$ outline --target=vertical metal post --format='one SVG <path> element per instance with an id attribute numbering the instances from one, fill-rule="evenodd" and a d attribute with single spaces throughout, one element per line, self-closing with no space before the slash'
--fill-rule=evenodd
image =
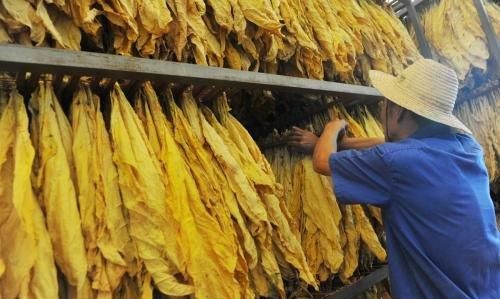
<path id="1" fill-rule="evenodd" d="M 488 45 L 489 51 L 494 63 L 495 63 L 496 71 L 500 73 L 500 45 L 485 8 L 484 4 L 482 0 L 473 0 L 474 4 L 477 10 L 482 27 L 485 33 Z"/>
<path id="2" fill-rule="evenodd" d="M 422 55 L 426 58 L 432 59 L 432 52 L 428 43 L 426 39 L 415 8 L 411 0 L 402 0 L 406 7 L 410 20 L 415 31 L 419 46 L 420 51 Z"/>

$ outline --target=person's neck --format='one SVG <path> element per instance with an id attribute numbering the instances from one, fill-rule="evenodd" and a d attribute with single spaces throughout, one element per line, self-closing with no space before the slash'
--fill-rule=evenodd
<path id="1" fill-rule="evenodd" d="M 412 121 L 408 121 L 398 127 L 400 128 L 398 130 L 391 139 L 394 141 L 399 141 L 408 138 L 413 135 L 413 134 L 419 130 L 419 126 L 416 122 Z"/>

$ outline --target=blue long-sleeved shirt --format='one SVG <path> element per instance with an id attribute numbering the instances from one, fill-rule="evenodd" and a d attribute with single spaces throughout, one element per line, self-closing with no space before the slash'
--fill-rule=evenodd
<path id="1" fill-rule="evenodd" d="M 399 142 L 388 143 L 363 151 L 346 151 L 332 154 L 329 160 L 336 197 L 341 204 L 365 203 L 382 207 L 388 249 L 389 269 L 393 299 L 436 299 L 440 298 L 459 299 L 463 298 L 500 299 L 500 234 L 497 228 L 493 204 L 489 192 L 489 182 L 481 148 L 471 136 L 453 133 L 445 126 L 431 125 L 420 130 L 409 138 Z"/>

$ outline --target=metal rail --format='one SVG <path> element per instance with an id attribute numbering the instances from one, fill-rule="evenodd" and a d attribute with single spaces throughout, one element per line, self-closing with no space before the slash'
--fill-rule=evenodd
<path id="1" fill-rule="evenodd" d="M 500 78 L 498 78 L 498 79 L 490 81 L 469 92 L 464 92 L 460 94 L 456 101 L 457 105 L 461 105 L 463 103 L 467 101 L 472 100 L 484 95 L 484 94 L 489 93 L 494 90 L 500 89 Z"/>
<path id="2" fill-rule="evenodd" d="M 47 48 L 33 48 L 16 45 L 0 45 L 0 71 L 65 74 L 69 74 L 73 76 L 93 76 L 103 78 L 158 81 L 199 85 L 211 85 L 229 88 L 241 88 L 269 90 L 305 94 L 321 94 L 338 96 L 346 100 L 367 102 L 379 100 L 381 96 L 376 89 L 368 87 L 285 76 L 235 70 L 213 67 L 207 67 L 191 64 L 114 55 L 88 52 L 81 52 Z"/>
<path id="3" fill-rule="evenodd" d="M 485 33 L 488 44 L 488 47 L 491 55 L 494 62 L 497 73 L 500 73 L 500 47 L 499 42 L 496 36 L 495 31 L 490 20 L 482 0 L 473 0 L 474 4 L 478 13 L 481 25 Z"/>
<path id="4" fill-rule="evenodd" d="M 409 18 L 413 26 L 418 41 L 418 45 L 421 53 L 423 57 L 432 59 L 432 52 L 430 47 L 427 41 L 417 13 L 415 9 L 414 3 L 410 0 L 401 0 L 405 4 L 408 12 Z"/>
<path id="5" fill-rule="evenodd" d="M 350 285 L 343 288 L 331 294 L 325 294 L 314 297 L 320 299 L 351 299 L 357 296 L 363 294 L 367 290 L 388 278 L 388 267 L 384 266 Z"/>
<path id="6" fill-rule="evenodd" d="M 398 9 L 394 9 L 397 16 L 400 17 L 406 15 L 408 13 L 408 9 L 405 7 Z M 424 0 L 413 0 L 412 3 L 414 7 L 416 7 L 420 4 L 424 2 Z"/>

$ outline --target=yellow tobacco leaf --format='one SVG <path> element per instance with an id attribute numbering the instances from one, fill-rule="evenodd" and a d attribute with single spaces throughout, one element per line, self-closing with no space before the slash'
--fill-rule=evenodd
<path id="1" fill-rule="evenodd" d="M 173 212 L 168 208 L 167 203 L 171 195 L 166 189 L 166 183 L 159 164 L 149 143 L 141 123 L 118 85 L 115 86 L 111 94 L 112 107 L 111 116 L 111 130 L 113 149 L 113 159 L 117 167 L 121 194 L 125 206 L 128 212 L 130 235 L 146 268 L 151 275 L 158 289 L 164 294 L 176 296 L 182 296 L 191 294 L 195 291 L 192 286 L 179 282 L 174 275 L 180 273 L 185 275 L 186 261 L 181 251 L 180 244 L 173 236 L 177 235 L 179 224 L 173 216 Z"/>
<path id="2" fill-rule="evenodd" d="M 71 149 L 72 135 L 68 120 L 65 117 L 49 81 L 40 83 L 37 89 L 33 94 L 30 101 L 30 109 L 33 114 L 31 129 L 34 146 L 36 150 L 36 162 L 33 170 L 36 193 L 44 210 L 48 229 L 52 242 L 56 262 L 70 284 L 76 288 L 81 288 L 85 284 L 87 264 L 75 189 L 72 178 L 74 174 Z"/>

